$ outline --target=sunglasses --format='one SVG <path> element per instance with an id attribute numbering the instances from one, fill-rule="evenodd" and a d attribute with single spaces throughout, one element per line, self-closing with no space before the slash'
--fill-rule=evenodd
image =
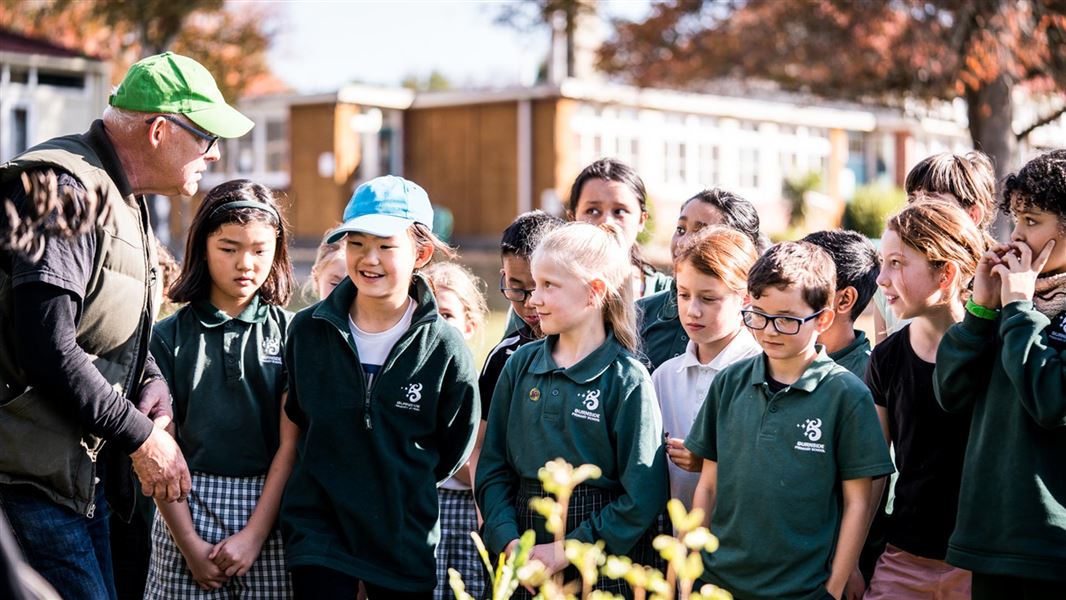
<path id="1" fill-rule="evenodd" d="M 158 118 L 164 119 L 191 133 L 197 137 L 208 142 L 206 149 L 201 153 L 206 155 L 213 149 L 218 142 L 219 136 L 206 133 L 185 123 L 181 120 L 175 117 L 168 115 L 160 115 L 148 119 L 144 122 L 150 124 Z"/>

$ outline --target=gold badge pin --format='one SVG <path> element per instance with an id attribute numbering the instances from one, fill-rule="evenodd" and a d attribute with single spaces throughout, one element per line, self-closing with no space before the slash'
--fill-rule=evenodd
<path id="1" fill-rule="evenodd" d="M 535 387 L 530 390 L 529 395 L 529 399 L 534 402 L 539 401 L 541 394 L 538 388 Z"/>

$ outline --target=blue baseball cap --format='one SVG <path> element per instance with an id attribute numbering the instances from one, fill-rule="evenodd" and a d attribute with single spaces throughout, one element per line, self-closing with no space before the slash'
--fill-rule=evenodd
<path id="1" fill-rule="evenodd" d="M 427 194 L 423 188 L 411 181 L 391 175 L 375 178 L 362 184 L 356 189 L 343 214 L 343 223 L 330 233 L 327 242 L 334 243 L 349 233 L 356 232 L 382 237 L 389 237 L 399 234 L 415 223 L 420 223 L 428 228 L 432 228 L 433 218 L 433 210 Z"/>

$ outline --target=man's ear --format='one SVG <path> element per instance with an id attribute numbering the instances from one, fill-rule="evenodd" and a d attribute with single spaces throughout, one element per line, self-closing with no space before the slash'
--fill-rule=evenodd
<path id="1" fill-rule="evenodd" d="M 158 116 L 149 123 L 147 130 L 148 142 L 150 147 L 157 148 L 162 144 L 164 139 L 168 133 L 166 120 Z"/>
<path id="2" fill-rule="evenodd" d="M 841 290 L 835 293 L 834 306 L 834 312 L 841 314 L 849 314 L 852 310 L 858 300 L 858 294 L 857 289 L 853 286 L 848 286 Z"/>

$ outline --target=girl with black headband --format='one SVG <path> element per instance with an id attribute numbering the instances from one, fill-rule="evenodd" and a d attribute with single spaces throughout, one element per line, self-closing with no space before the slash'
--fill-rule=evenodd
<path id="1" fill-rule="evenodd" d="M 170 291 L 172 300 L 189 304 L 156 325 L 150 348 L 173 394 L 176 438 L 189 465 L 193 486 L 187 503 L 160 503 L 152 534 L 152 554 L 145 598 L 189 598 L 206 596 L 220 589 L 235 597 L 288 598 L 291 594 L 277 518 L 282 491 L 295 459 L 296 428 L 282 411 L 287 389 L 283 347 L 291 314 L 283 309 L 291 295 L 293 272 L 287 253 L 286 228 L 270 190 L 246 180 L 234 180 L 214 188 L 202 201 L 190 229 L 182 272 Z"/>

